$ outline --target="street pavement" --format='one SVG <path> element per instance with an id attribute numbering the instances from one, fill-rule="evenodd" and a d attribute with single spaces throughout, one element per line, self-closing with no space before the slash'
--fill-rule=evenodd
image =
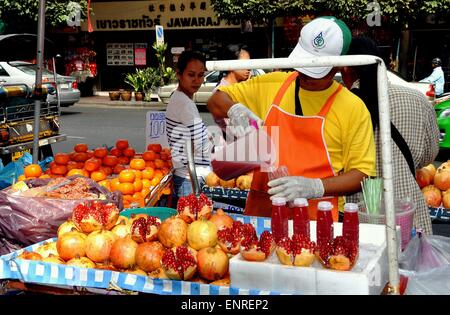
<path id="1" fill-rule="evenodd" d="M 69 152 L 73 150 L 73 146 L 77 143 L 87 143 L 91 149 L 102 145 L 113 146 L 118 138 L 122 138 L 127 139 L 132 147 L 138 152 L 143 152 L 145 149 L 145 133 L 146 115 L 147 111 L 165 111 L 165 105 L 158 102 L 134 102 L 110 101 L 109 97 L 99 96 L 83 97 L 80 102 L 70 107 L 62 108 L 62 114 L 60 118 L 61 126 L 61 132 L 67 135 L 67 140 L 53 145 L 54 152 Z M 435 234 L 444 235 L 450 237 L 450 222 L 433 222 L 433 230 Z M 200 114 L 206 126 L 215 124 L 211 115 L 205 108 L 201 108 Z"/>

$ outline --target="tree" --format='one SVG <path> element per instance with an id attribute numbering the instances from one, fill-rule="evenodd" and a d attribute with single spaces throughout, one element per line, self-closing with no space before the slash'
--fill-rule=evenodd
<path id="1" fill-rule="evenodd" d="M 15 31 L 14 26 L 18 26 L 23 29 L 24 27 L 19 24 L 24 23 L 30 26 L 35 25 L 38 17 L 39 0 L 0 0 L 0 16 L 2 20 L 6 21 L 7 26 L 11 24 L 10 30 Z M 87 7 L 87 0 L 46 0 L 46 24 L 52 26 L 68 26 L 67 22 L 73 12 L 74 7 L 73 4 L 78 2 L 81 13 L 80 17 L 82 21 L 86 17 Z"/>
<path id="2" fill-rule="evenodd" d="M 265 26 L 266 30 L 266 36 L 268 43 L 268 55 L 271 56 L 272 54 L 271 29 L 274 19 L 278 17 L 293 14 L 298 14 L 312 9 L 312 5 L 303 0 L 211 0 L 211 4 L 218 17 L 227 20 L 239 19 L 242 21 L 250 21 Z"/>

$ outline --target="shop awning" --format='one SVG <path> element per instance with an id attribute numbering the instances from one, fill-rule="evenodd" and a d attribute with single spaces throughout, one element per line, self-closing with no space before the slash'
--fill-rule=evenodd
<path id="1" fill-rule="evenodd" d="M 35 60 L 36 56 L 37 48 L 37 34 L 6 34 L 4 35 L 0 35 L 0 61 L 32 60 Z M 56 51 L 55 44 L 51 41 L 49 39 L 45 39 L 44 59 L 50 58 L 56 56 Z"/>

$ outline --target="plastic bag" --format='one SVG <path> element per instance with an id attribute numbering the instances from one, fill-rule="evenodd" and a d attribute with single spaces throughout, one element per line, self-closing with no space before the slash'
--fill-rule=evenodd
<path id="1" fill-rule="evenodd" d="M 12 185 L 17 180 L 19 176 L 24 174 L 24 170 L 25 166 L 32 164 L 32 155 L 25 151 L 24 155 L 17 160 L 9 163 L 7 165 L 0 169 L 0 189 L 3 189 Z M 48 157 L 38 163 L 44 172 L 48 167 L 49 163 L 53 161 L 53 157 Z"/>
<path id="2" fill-rule="evenodd" d="M 405 292 L 406 295 L 448 295 L 450 292 L 450 266 L 447 265 L 439 268 L 435 268 L 428 272 L 423 272 L 409 277 L 408 283 Z"/>
<path id="3" fill-rule="evenodd" d="M 405 250 L 401 254 L 399 260 L 399 267 L 404 270 L 417 273 L 420 272 L 427 272 L 433 269 L 448 265 L 450 265 L 450 238 L 437 235 L 425 235 L 417 234 L 409 243 Z"/>
<path id="4" fill-rule="evenodd" d="M 18 246 L 23 247 L 37 243 L 56 236 L 58 227 L 72 215 L 72 209 L 81 202 L 86 201 L 86 199 L 60 199 L 44 197 L 29 197 L 19 196 L 11 194 L 9 190 L 2 190 L 0 193 L 0 237 L 9 240 L 0 246 L 0 254 L 5 254 L 17 249 Z M 107 197 L 101 202 L 112 202 L 122 211 L 123 205 L 122 195 L 118 192 L 111 192 L 91 179 L 85 178 L 89 186 L 89 191 L 101 193 Z M 41 187 L 46 185 L 53 179 L 35 179 L 26 181 L 29 187 Z M 67 178 L 72 180 L 80 176 L 72 176 Z M 10 246 L 15 243 L 16 246 Z"/>

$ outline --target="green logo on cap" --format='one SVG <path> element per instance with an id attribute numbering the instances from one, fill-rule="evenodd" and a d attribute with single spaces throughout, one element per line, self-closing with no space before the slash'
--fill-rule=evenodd
<path id="1" fill-rule="evenodd" d="M 324 47 L 325 42 L 323 38 L 323 35 L 321 31 L 319 34 L 319 35 L 316 36 L 313 41 L 315 48 L 319 48 L 318 49 L 322 48 L 323 45 Z"/>

